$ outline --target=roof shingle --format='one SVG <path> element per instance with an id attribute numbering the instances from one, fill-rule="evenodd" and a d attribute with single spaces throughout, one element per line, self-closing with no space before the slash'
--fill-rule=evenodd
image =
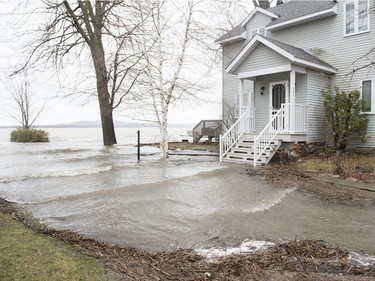
<path id="1" fill-rule="evenodd" d="M 316 0 L 311 1 L 301 0 L 293 0 L 286 3 L 272 7 L 266 10 L 279 16 L 279 18 L 272 20 L 266 27 L 271 27 L 278 24 L 301 17 L 319 12 L 333 8 L 337 3 L 333 0 L 316 1 Z M 216 42 L 220 42 L 224 40 L 229 39 L 233 37 L 239 36 L 246 30 L 240 23 L 231 30 L 220 37 Z"/>

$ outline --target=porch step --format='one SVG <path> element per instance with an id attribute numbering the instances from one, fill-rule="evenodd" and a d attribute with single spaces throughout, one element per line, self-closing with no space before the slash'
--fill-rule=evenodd
<path id="1" fill-rule="evenodd" d="M 239 154 L 254 155 L 254 150 L 253 148 L 249 149 L 250 148 L 245 148 L 233 147 L 230 152 L 230 153 L 236 155 L 234 154 Z M 271 154 L 272 153 L 271 148 L 270 148 L 266 150 L 262 155 L 269 157 Z"/>
<path id="2" fill-rule="evenodd" d="M 223 157 L 223 161 L 227 162 L 244 163 L 253 164 L 254 160 L 254 159 L 253 155 L 240 155 L 229 152 Z M 265 156 L 261 156 L 257 161 L 258 164 L 266 164 L 267 162 L 267 157 Z"/>
<path id="3" fill-rule="evenodd" d="M 223 161 L 227 162 L 231 162 L 244 163 L 253 164 L 254 160 L 254 136 L 250 135 L 244 134 L 237 142 L 227 153 L 223 158 Z M 257 161 L 257 164 L 261 165 L 262 164 L 267 164 L 276 152 L 279 147 L 281 146 L 282 142 L 281 140 L 274 140 L 271 144 L 262 154 Z"/>

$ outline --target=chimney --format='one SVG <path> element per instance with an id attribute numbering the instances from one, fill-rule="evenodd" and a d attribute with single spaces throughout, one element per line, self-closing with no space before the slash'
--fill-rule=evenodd
<path id="1" fill-rule="evenodd" d="M 266 9 L 270 8 L 270 2 L 267 0 L 258 0 L 259 4 L 260 7 L 264 9 Z"/>
<path id="2" fill-rule="evenodd" d="M 277 0 L 276 6 L 277 5 L 279 5 L 284 4 L 283 0 Z"/>

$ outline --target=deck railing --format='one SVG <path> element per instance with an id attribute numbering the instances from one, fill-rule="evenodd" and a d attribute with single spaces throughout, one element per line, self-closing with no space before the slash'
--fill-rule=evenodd
<path id="1" fill-rule="evenodd" d="M 249 132 L 255 132 L 255 108 L 248 108 L 243 110 L 244 111 L 238 119 L 228 130 L 224 135 L 220 136 L 220 162 L 223 158 L 234 145 L 240 138 L 244 133 Z"/>
<path id="2" fill-rule="evenodd" d="M 222 120 L 202 120 L 193 128 L 192 132 L 193 136 L 193 143 L 197 143 L 203 136 L 206 136 L 210 138 L 215 138 L 216 143 L 217 142 L 222 131 Z"/>

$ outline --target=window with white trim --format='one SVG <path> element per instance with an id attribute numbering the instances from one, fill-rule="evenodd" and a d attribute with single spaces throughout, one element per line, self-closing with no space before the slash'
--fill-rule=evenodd
<path id="1" fill-rule="evenodd" d="M 344 4 L 344 22 L 345 20 L 344 33 L 346 35 L 350 35 L 370 31 L 370 4 L 369 0 L 347 0 Z"/>
<path id="2" fill-rule="evenodd" d="M 374 80 L 365 80 L 361 81 L 361 97 L 364 102 L 365 102 L 363 106 L 362 107 L 362 112 L 371 113 L 375 113 L 375 97 Z"/>

